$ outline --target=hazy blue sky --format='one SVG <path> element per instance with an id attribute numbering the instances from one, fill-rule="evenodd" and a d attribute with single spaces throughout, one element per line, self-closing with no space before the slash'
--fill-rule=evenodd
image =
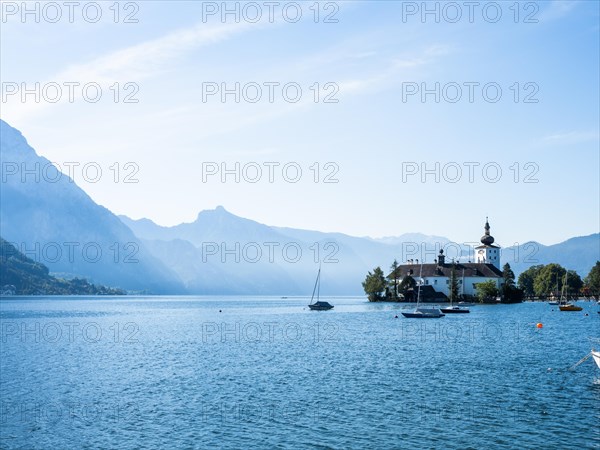
<path id="1" fill-rule="evenodd" d="M 72 12 L 60 1 L 61 12 L 40 6 L 40 24 L 32 13 L 23 17 L 19 2 L 3 2 L 1 40 L 2 118 L 23 132 L 37 152 L 61 165 L 65 162 L 94 163 L 104 171 L 96 183 L 88 182 L 78 167 L 73 178 L 98 202 L 114 212 L 136 218 L 147 217 L 165 226 L 193 220 L 199 211 L 221 205 L 236 214 L 269 224 L 377 237 L 417 231 L 466 242 L 479 237 L 487 214 L 495 237 L 502 247 L 532 239 L 549 245 L 573 236 L 598 232 L 600 220 L 599 103 L 599 2 L 477 2 L 472 11 L 464 2 L 427 4 L 429 9 L 439 8 L 439 22 L 433 13 L 422 17 L 421 2 L 356 2 L 299 2 L 302 18 L 292 24 L 297 7 L 285 1 L 271 7 L 266 2 L 239 3 L 240 17 L 208 14 L 222 3 L 178 2 L 99 3 L 103 18 L 92 24 L 98 11 L 84 2 Z M 237 104 L 232 93 L 222 103 L 220 95 L 204 96 L 209 89 L 237 83 L 243 95 Z M 81 85 L 98 82 L 103 96 L 95 103 L 83 98 Z M 240 183 L 230 174 L 225 178 L 207 173 L 224 163 L 231 169 L 240 163 Z M 408 95 L 416 88 L 434 89 L 439 82 L 439 104 L 433 95 Z M 34 89 L 37 81 L 42 98 L 22 97 L 22 88 Z M 436 162 L 440 170 L 421 179 L 422 163 L 435 172 Z M 70 103 L 66 83 L 77 83 Z M 257 84 L 262 90 L 262 99 L 252 104 Z M 303 89 L 298 102 L 292 103 L 296 85 Z M 299 181 L 292 184 L 298 166 L 303 171 Z M 262 176 L 254 183 L 257 165 L 263 168 Z M 273 102 L 269 101 L 269 82 L 273 84 Z M 337 103 L 323 102 L 328 93 Z M 319 82 L 319 102 L 313 99 Z M 503 94 L 494 103 L 498 86 Z M 126 94 L 138 103 L 125 103 Z M 454 102 L 459 86 L 463 96 Z M 259 10 L 263 17 L 251 23 Z M 138 23 L 124 23 L 127 16 Z"/>

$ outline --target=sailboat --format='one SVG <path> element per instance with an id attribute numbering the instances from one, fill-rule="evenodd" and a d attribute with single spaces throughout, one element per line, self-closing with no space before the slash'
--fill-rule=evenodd
<path id="1" fill-rule="evenodd" d="M 600 369 L 600 351 L 597 351 L 593 349 L 591 352 L 591 354 L 595 362 L 599 369 Z"/>
<path id="2" fill-rule="evenodd" d="M 319 301 L 320 289 L 320 282 L 321 266 L 319 269 L 311 298 L 311 302 L 308 306 L 311 310 L 315 310 L 320 311 L 329 310 L 334 308 L 334 306 L 327 302 L 323 301 Z M 315 297 L 316 292 L 316 301 L 314 301 Z"/>
<path id="3" fill-rule="evenodd" d="M 592 343 L 592 350 L 587 355 L 582 358 L 575 364 L 569 368 L 570 372 L 576 368 L 586 361 L 591 356 L 595 363 L 598 367 L 600 370 L 600 351 L 597 351 L 594 347 L 594 343 L 596 343 L 600 344 L 600 339 L 596 338 L 591 338 L 592 337 L 589 338 Z"/>
<path id="4" fill-rule="evenodd" d="M 554 296 L 554 294 L 551 298 L 553 299 L 550 301 L 549 300 L 549 305 L 557 306 L 560 304 L 560 300 L 558 299 L 557 301 L 556 297 L 557 295 L 558 297 L 559 287 L 558 289 L 559 284 L 558 280 L 558 276 L 557 274 L 556 292 L 556 296 Z"/>
<path id="5" fill-rule="evenodd" d="M 439 308 L 429 308 L 419 307 L 420 299 L 420 293 L 421 287 L 423 280 L 421 276 L 422 272 L 422 263 L 419 276 L 420 280 L 418 286 L 417 304 L 415 309 L 411 312 L 402 312 L 402 315 L 407 318 L 440 318 L 445 316 Z"/>
<path id="6" fill-rule="evenodd" d="M 566 292 L 567 287 L 568 271 L 565 274 L 565 280 L 561 292 L 561 297 L 559 303 L 559 307 L 560 311 L 582 311 L 583 308 L 572 303 L 568 302 Z"/>
<path id="7" fill-rule="evenodd" d="M 467 308 L 462 308 L 458 306 L 453 305 L 454 296 L 453 293 L 452 285 L 454 277 L 455 277 L 454 270 L 453 271 L 451 275 L 450 288 L 450 307 L 448 308 L 443 308 L 442 307 L 441 312 L 447 314 L 452 313 L 450 314 L 465 313 L 470 313 L 470 310 Z M 464 278 L 464 268 L 463 270 L 463 280 Z M 462 285 L 464 286 L 464 280 Z"/>

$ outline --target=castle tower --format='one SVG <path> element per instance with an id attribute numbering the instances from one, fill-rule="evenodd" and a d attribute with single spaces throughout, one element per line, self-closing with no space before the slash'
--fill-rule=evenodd
<path id="1" fill-rule="evenodd" d="M 494 244 L 494 238 L 490 234 L 490 226 L 487 216 L 486 218 L 486 222 L 484 227 L 485 233 L 480 239 L 481 245 L 475 248 L 475 262 L 480 263 L 492 264 L 500 270 L 500 247 Z"/>

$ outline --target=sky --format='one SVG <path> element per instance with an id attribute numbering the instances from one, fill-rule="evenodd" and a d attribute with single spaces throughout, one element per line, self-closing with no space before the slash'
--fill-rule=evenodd
<path id="1" fill-rule="evenodd" d="M 193 221 L 200 211 L 221 205 L 233 213 L 265 224 L 377 237 L 413 232 L 445 236 L 460 243 L 479 238 L 487 215 L 498 245 L 507 246 L 532 240 L 547 244 L 600 231 L 599 1 L 502 2 L 409 2 L 395 1 L 311 2 L 80 2 L 71 7 L 63 2 L 5 2 L 1 3 L 0 42 L 1 118 L 22 132 L 36 151 L 70 175 L 98 204 L 135 219 L 145 217 L 163 226 Z"/>

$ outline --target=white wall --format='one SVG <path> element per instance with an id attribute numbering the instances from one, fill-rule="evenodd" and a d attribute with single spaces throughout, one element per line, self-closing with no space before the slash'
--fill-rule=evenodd
<path id="1" fill-rule="evenodd" d="M 500 248 L 484 248 L 482 249 L 475 249 L 475 262 L 480 263 L 489 263 L 495 266 L 500 269 Z M 482 254 L 485 259 L 485 262 L 482 258 Z M 483 254 L 478 253 L 483 250 Z"/>
<path id="2" fill-rule="evenodd" d="M 473 296 L 476 295 L 476 290 L 473 285 L 477 283 L 481 283 L 492 279 L 496 283 L 496 287 L 499 289 L 503 282 L 503 278 L 487 277 L 464 277 L 464 295 L 469 295 Z M 449 295 L 449 277 L 423 277 L 425 284 L 431 285 L 436 291 L 441 292 L 448 296 Z M 463 292 L 463 288 L 461 283 L 463 279 L 461 276 L 457 276 L 459 284 L 459 294 Z M 414 279 L 418 280 L 418 277 Z M 448 283 L 446 283 L 447 279 Z"/>

